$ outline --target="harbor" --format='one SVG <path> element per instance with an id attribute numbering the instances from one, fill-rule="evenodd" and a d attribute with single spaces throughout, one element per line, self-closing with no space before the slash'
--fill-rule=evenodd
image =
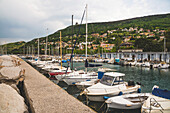
<path id="1" fill-rule="evenodd" d="M 102 64 L 102 66 L 97 68 L 93 67 L 93 71 L 96 71 L 96 73 L 98 69 L 102 67 L 104 68 L 108 68 L 112 69 L 117 72 L 121 73 L 125 73 L 124 79 L 127 81 L 134 81 L 136 84 L 137 82 L 141 84 L 141 93 L 151 93 L 152 91 L 153 86 L 156 85 L 163 89 L 170 89 L 169 84 L 168 86 L 170 79 L 169 75 L 170 69 L 166 68 L 168 69 L 153 68 L 138 66 L 132 66 L 128 65 L 126 66 L 104 63 L 94 63 L 97 64 Z M 74 86 L 73 84 L 69 85 L 66 83 L 62 81 L 59 81 L 56 79 L 51 78 L 52 81 L 57 84 L 62 88 L 68 92 L 69 94 L 78 99 L 83 103 L 86 105 L 87 105 L 93 109 L 97 112 L 121 112 L 127 113 L 136 112 L 141 112 L 141 108 L 130 110 L 113 109 L 110 111 L 107 108 L 105 103 L 103 102 L 95 102 L 87 100 L 87 98 L 81 96 L 82 90 L 78 89 L 77 88 L 76 83 Z M 75 68 L 78 70 L 85 70 L 85 63 L 83 62 L 76 62 L 76 60 L 73 64 L 73 69 Z M 44 71 L 40 68 L 33 65 L 33 67 L 42 73 L 44 73 Z M 67 67 L 68 65 L 68 63 L 66 62 L 64 63 L 63 61 L 62 66 Z M 87 68 L 87 71 L 92 71 L 92 68 Z M 49 76 L 46 72 L 44 75 L 48 78 L 49 78 Z M 63 77 L 65 76 L 64 74 Z"/>
<path id="2" fill-rule="evenodd" d="M 3 1 L 0 8 L 2 14 L 0 36 L 0 113 L 170 113 L 170 14 L 168 8 L 169 1 L 162 1 L 161 6 L 159 2 L 133 1 L 99 1 L 101 2 L 93 1 L 40 1 L 31 1 L 21 2 L 15 1 Z M 14 4 L 10 8 L 9 4 Z M 150 3 L 152 6 L 148 7 Z"/>

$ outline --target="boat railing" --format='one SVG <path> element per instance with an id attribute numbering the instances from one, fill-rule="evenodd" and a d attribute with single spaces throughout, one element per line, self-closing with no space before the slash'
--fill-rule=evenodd
<path id="1" fill-rule="evenodd" d="M 155 98 L 150 98 L 150 104 L 149 113 L 151 113 L 152 108 L 150 107 L 152 106 L 156 107 L 160 107 L 161 109 L 159 110 L 163 113 L 162 109 L 163 110 L 164 110 L 162 106 L 158 103 L 158 100 L 157 102 Z"/>

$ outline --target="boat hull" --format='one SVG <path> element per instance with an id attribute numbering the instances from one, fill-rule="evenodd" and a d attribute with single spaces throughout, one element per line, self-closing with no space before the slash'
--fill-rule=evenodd
<path id="1" fill-rule="evenodd" d="M 65 77 L 67 78 L 63 78 L 63 81 L 69 85 L 75 85 L 76 82 L 83 82 L 88 81 L 92 79 L 97 79 L 95 78 L 87 78 L 89 77 L 85 78 L 80 78 L 82 77 L 78 78 L 69 78 Z"/>
<path id="2" fill-rule="evenodd" d="M 129 89 L 123 90 L 114 91 L 114 93 L 112 93 L 106 94 L 108 93 L 104 94 L 99 95 L 101 94 L 94 95 L 96 94 L 91 95 L 93 94 L 87 94 L 89 93 L 86 94 L 89 100 L 92 101 L 101 102 L 105 101 L 104 96 L 109 97 L 117 96 L 120 95 L 120 92 L 124 93 L 122 94 L 136 93 L 137 93 L 138 87 L 135 88 L 127 90 Z"/>

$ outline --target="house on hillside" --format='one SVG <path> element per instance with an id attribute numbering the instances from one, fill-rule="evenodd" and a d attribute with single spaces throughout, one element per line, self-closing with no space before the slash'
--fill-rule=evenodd
<path id="1" fill-rule="evenodd" d="M 125 42 L 121 44 L 120 43 L 120 47 L 130 47 L 134 44 L 130 42 Z"/>
<path id="2" fill-rule="evenodd" d="M 93 37 L 99 37 L 100 36 L 99 33 L 94 33 L 90 35 Z"/>
<path id="3" fill-rule="evenodd" d="M 106 50 L 111 50 L 114 46 L 115 48 L 115 44 L 109 44 L 101 43 L 100 47 L 104 48 Z"/>
<path id="4" fill-rule="evenodd" d="M 97 44 L 92 44 L 93 49 L 96 50 L 97 49 L 99 45 Z"/>

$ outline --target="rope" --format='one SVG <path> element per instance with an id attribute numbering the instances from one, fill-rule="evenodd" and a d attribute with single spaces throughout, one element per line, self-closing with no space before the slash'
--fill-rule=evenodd
<path id="1" fill-rule="evenodd" d="M 79 37 L 81 25 L 83 21 L 86 9 L 85 7 L 83 14 L 80 25 L 79 26 L 79 30 L 77 35 L 76 40 L 74 44 L 74 48 L 72 48 L 72 51 L 69 62 L 68 63 L 66 73 L 67 73 L 69 65 L 72 59 L 74 50 L 76 45 L 77 39 L 78 35 Z"/>

